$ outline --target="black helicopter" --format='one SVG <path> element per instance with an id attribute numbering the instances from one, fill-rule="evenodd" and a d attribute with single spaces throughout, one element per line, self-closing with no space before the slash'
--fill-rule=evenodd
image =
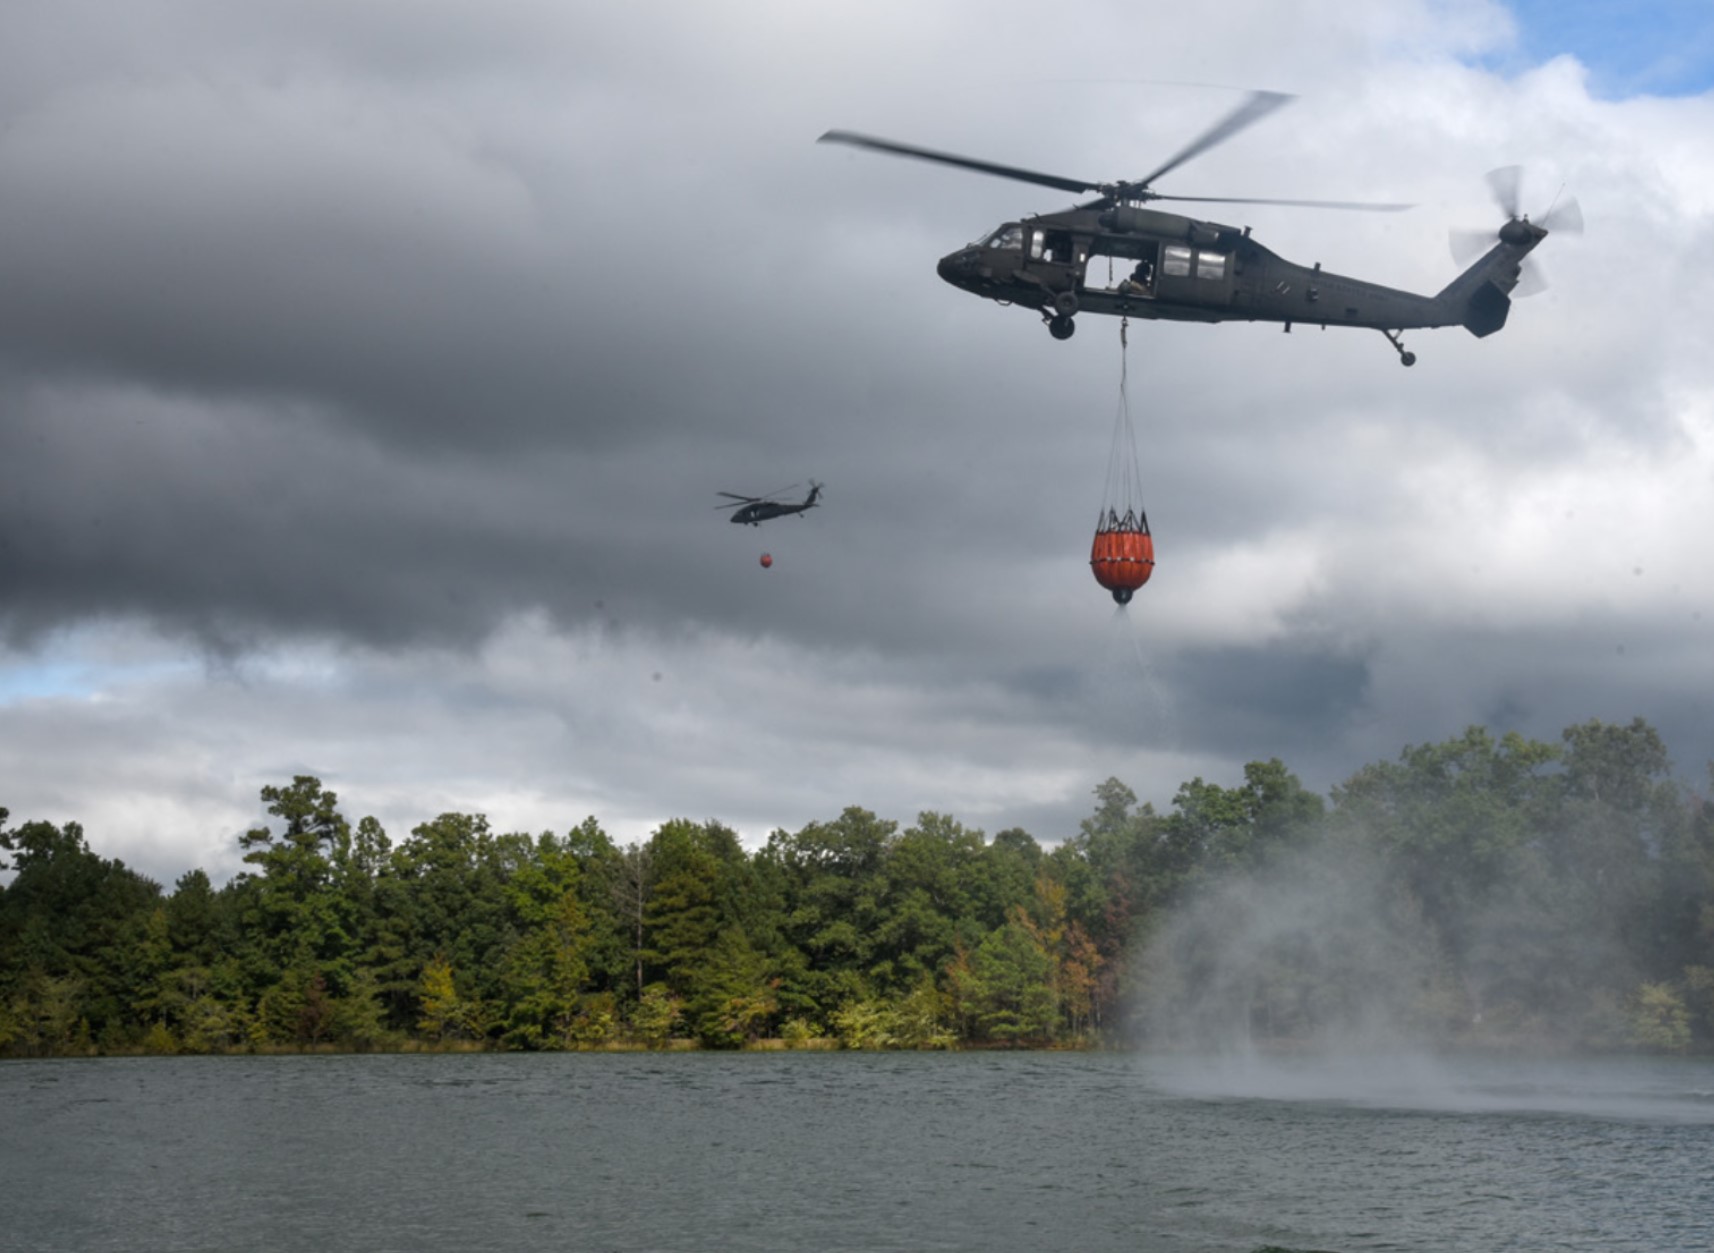
<path id="1" fill-rule="evenodd" d="M 1575 202 L 1568 201 L 1535 223 L 1519 212 L 1516 167 L 1491 173 L 1489 181 L 1508 220 L 1496 231 L 1484 232 L 1482 255 L 1436 296 L 1424 296 L 1287 262 L 1251 238 L 1249 226 L 1241 229 L 1144 207 L 1154 199 L 1397 212 L 1411 205 L 1164 195 L 1151 189 L 1154 181 L 1254 123 L 1294 98 L 1279 92 L 1252 92 L 1245 101 L 1147 176 L 1130 182 L 1094 183 L 944 153 L 840 130 L 827 131 L 820 139 L 954 166 L 1074 193 L 1097 192 L 1097 198 L 1067 210 L 1005 223 L 982 239 L 939 260 L 938 272 L 948 283 L 984 298 L 1038 310 L 1056 340 L 1072 336 L 1077 312 L 1209 323 L 1232 320 L 1281 322 L 1288 333 L 1294 322 L 1381 330 L 1407 367 L 1416 362 L 1400 338 L 1405 329 L 1461 325 L 1480 338 L 1504 327 L 1524 259 L 1552 230 L 1579 231 L 1583 222 Z M 1098 256 L 1120 261 L 1123 279 L 1102 283 L 1093 264 Z"/>
<path id="2" fill-rule="evenodd" d="M 823 486 L 811 479 L 809 495 L 802 501 L 795 504 L 772 499 L 792 489 L 784 489 L 766 496 L 748 496 L 727 492 L 715 493 L 733 500 L 734 504 L 718 506 L 717 509 L 736 509 L 730 518 L 731 522 L 755 526 L 766 520 L 793 514 L 801 514 L 817 505 Z"/>

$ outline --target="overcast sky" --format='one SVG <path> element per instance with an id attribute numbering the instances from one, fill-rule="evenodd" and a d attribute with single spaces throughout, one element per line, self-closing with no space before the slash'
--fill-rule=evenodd
<path id="1" fill-rule="evenodd" d="M 498 829 L 563 830 L 592 814 L 623 841 L 676 816 L 723 819 L 752 843 L 858 804 L 905 824 L 932 808 L 990 832 L 1021 825 L 1047 844 L 1074 833 L 1109 775 L 1163 807 L 1190 776 L 1233 785 L 1247 760 L 1279 756 L 1315 789 L 1474 723 L 1549 739 L 1584 719 L 1650 719 L 1692 783 L 1714 754 L 1714 20 L 1704 1 L 1235 0 L 1199 11 L 1190 5 L 640 0 L 615 6 L 548 0 L 67 0 L 0 8 L 0 802 L 19 820 L 83 821 L 92 846 L 169 883 L 194 865 L 229 876 L 262 786 L 310 772 L 397 837 L 444 810 L 486 813 Z M 1454 276 L 1448 229 L 1499 227 L 1485 172 L 1520 163 L 1528 212 L 1575 195 L 1589 228 L 1538 250 L 1550 287 L 1483 341 L 1457 328 L 1406 333 L 1412 369 L 1373 331 L 1133 324 L 1129 392 L 1159 569 L 1121 615 L 1086 564 L 1118 400 L 1118 323 L 1090 315 L 1061 343 L 1030 312 L 978 300 L 938 280 L 935 260 L 1007 219 L 1066 207 L 1062 192 L 814 142 L 837 126 L 1094 182 L 1149 171 L 1255 87 L 1297 94 L 1295 103 L 1161 181 L 1182 194 L 1411 201 L 1393 216 L 1223 205 L 1220 214 L 1290 260 L 1430 294 Z M 756 529 L 727 525 L 716 492 L 756 492 L 823 480 L 824 507 Z"/>

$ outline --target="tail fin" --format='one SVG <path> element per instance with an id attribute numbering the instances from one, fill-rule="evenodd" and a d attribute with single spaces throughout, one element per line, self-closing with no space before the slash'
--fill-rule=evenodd
<path id="1" fill-rule="evenodd" d="M 1491 280 L 1483 282 L 1469 298 L 1465 305 L 1461 324 L 1476 337 L 1485 337 L 1503 328 L 1507 320 L 1511 303 L 1511 297 Z"/>

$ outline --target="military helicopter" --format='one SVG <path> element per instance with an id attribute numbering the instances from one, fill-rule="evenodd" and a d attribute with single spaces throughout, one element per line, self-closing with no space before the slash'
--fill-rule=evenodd
<path id="1" fill-rule="evenodd" d="M 1437 295 L 1424 296 L 1288 262 L 1252 239 L 1250 231 L 1145 207 L 1156 200 L 1380 211 L 1408 210 L 1408 204 L 1165 195 L 1152 189 L 1155 180 L 1241 131 L 1293 99 L 1289 94 L 1257 91 L 1152 172 L 1138 180 L 1096 183 L 1003 165 L 840 130 L 827 131 L 819 139 L 948 165 L 1078 194 L 1096 192 L 1097 198 L 1063 211 L 1008 222 L 937 263 L 940 277 L 962 290 L 999 302 L 1038 310 L 1054 339 L 1070 339 L 1078 312 L 1208 323 L 1236 320 L 1281 322 L 1288 333 L 1294 323 L 1376 329 L 1386 336 L 1406 367 L 1417 359 L 1401 342 L 1406 329 L 1461 325 L 1480 338 L 1504 327 L 1525 257 L 1553 230 L 1580 231 L 1583 220 L 1573 200 L 1534 223 L 1519 210 L 1516 167 L 1494 172 L 1488 179 L 1508 221 L 1483 235 L 1483 254 Z M 1094 261 L 1102 256 L 1121 261 L 1125 276 L 1115 284 L 1098 277 Z"/>
<path id="2" fill-rule="evenodd" d="M 802 501 L 794 504 L 773 499 L 792 489 L 788 488 L 765 496 L 748 496 L 727 492 L 715 493 L 733 500 L 734 504 L 717 506 L 718 509 L 735 509 L 729 520 L 733 523 L 746 524 L 755 526 L 766 520 L 793 514 L 801 514 L 817 505 L 823 486 L 811 479 L 809 495 Z"/>

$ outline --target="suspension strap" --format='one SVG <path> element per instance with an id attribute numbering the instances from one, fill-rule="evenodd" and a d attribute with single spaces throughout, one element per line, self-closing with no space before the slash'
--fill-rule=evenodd
<path id="1" fill-rule="evenodd" d="M 1128 317 L 1122 317 L 1120 327 L 1121 351 L 1121 382 L 1120 387 L 1121 403 L 1125 403 L 1125 398 L 1128 367 Z"/>

